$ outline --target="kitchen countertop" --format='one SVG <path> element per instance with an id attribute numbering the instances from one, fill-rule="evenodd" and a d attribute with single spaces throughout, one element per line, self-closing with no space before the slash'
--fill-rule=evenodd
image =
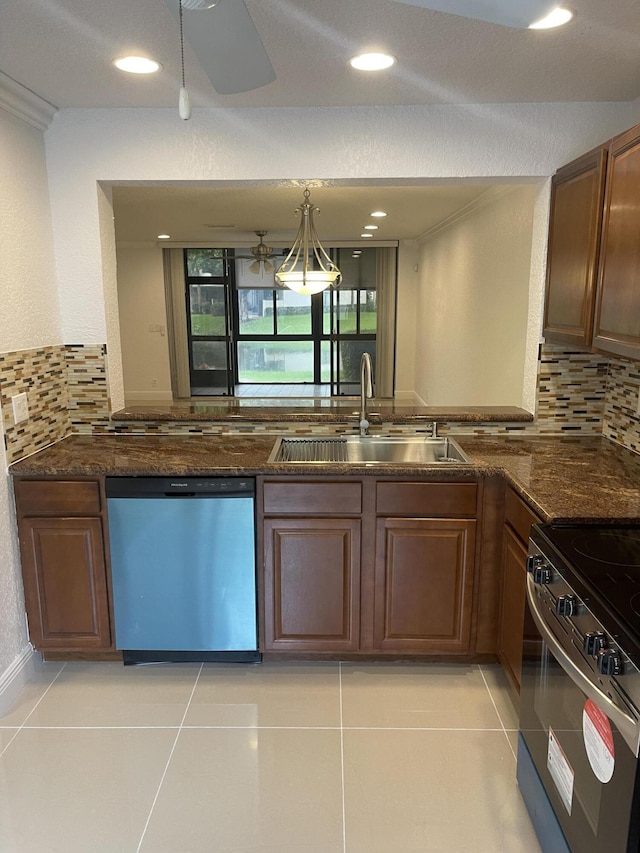
<path id="1" fill-rule="evenodd" d="M 268 474 L 339 476 L 349 475 L 416 476 L 431 480 L 475 479 L 485 475 L 503 475 L 534 511 L 547 521 L 640 522 L 640 456 L 602 437 L 493 437 L 455 436 L 456 440 L 472 461 L 471 465 L 453 464 L 428 468 L 408 465 L 334 464 L 269 464 L 267 460 L 276 438 L 271 436 L 82 436 L 74 435 L 12 465 L 9 470 L 15 476 L 77 477 L 108 475 L 133 476 L 241 475 Z"/>
<path id="2" fill-rule="evenodd" d="M 360 397 L 336 398 L 302 398 L 223 398 L 195 403 L 191 401 L 128 406 L 111 414 L 111 420 L 118 422 L 140 421 L 159 422 L 190 421 L 236 421 L 271 422 L 275 421 L 349 423 L 359 417 Z M 367 412 L 370 423 L 423 423 L 448 421 L 478 423 L 505 422 L 531 422 L 534 415 L 521 408 L 508 406 L 500 407 L 430 407 L 405 405 L 390 399 L 367 400 Z"/>

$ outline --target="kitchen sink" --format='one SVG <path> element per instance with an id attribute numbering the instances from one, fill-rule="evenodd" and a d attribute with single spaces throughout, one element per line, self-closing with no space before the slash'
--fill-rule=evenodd
<path id="1" fill-rule="evenodd" d="M 278 437 L 269 458 L 268 462 L 300 464 L 316 463 L 430 465 L 471 464 L 470 461 L 455 441 L 449 437 L 435 438 L 426 438 L 422 436 L 354 436 L 330 438 L 316 437 L 298 438 Z"/>

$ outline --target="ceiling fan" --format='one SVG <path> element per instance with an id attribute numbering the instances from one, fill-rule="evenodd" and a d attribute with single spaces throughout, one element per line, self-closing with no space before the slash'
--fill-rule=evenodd
<path id="1" fill-rule="evenodd" d="M 233 94 L 255 90 L 275 80 L 276 75 L 259 35 L 243 0 L 165 0 L 167 6 L 181 26 L 185 41 L 189 44 L 218 94 Z M 527 28 L 547 15 L 558 6 L 558 2 L 547 0 L 391 0 L 404 4 L 515 28 Z"/>
<path id="2" fill-rule="evenodd" d="M 228 259 L 254 259 L 254 261 L 248 268 L 250 273 L 257 274 L 269 274 L 273 272 L 275 268 L 270 259 L 283 256 L 282 250 L 274 252 L 273 248 L 268 246 L 264 243 L 263 238 L 268 232 L 264 230 L 257 230 L 254 232 L 259 238 L 259 243 L 248 250 L 252 254 L 242 255 L 228 255 Z"/>

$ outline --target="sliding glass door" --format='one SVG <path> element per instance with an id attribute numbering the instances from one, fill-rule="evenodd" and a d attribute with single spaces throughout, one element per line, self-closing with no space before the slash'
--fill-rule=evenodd
<path id="1" fill-rule="evenodd" d="M 281 396 L 289 386 L 289 395 L 358 396 L 360 389 L 360 362 L 363 352 L 369 352 L 376 368 L 377 347 L 376 343 L 380 325 L 379 249 L 336 250 L 336 258 L 343 275 L 341 287 L 310 296 L 275 287 L 273 273 L 248 271 L 252 261 L 232 257 L 237 251 L 226 249 L 186 249 L 185 254 L 185 274 L 191 395 L 196 396 L 242 393 L 243 386 L 250 389 L 252 396 Z"/>
<path id="2" fill-rule="evenodd" d="M 232 333 L 230 323 L 230 296 L 229 279 L 223 249 L 185 250 L 185 272 L 191 396 L 216 395 L 233 395 L 233 362 Z"/>

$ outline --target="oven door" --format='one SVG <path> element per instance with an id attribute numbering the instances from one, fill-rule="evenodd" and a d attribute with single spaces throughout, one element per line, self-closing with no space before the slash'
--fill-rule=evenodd
<path id="1" fill-rule="evenodd" d="M 638 783 L 638 760 L 616 726 L 610 697 L 599 697 L 599 688 L 585 684 L 585 679 L 563 651 L 558 639 L 536 612 L 535 587 L 529 576 L 527 595 L 527 621 L 529 634 L 524 640 L 521 691 L 520 731 L 546 794 L 572 853 L 637 853 L 639 846 Z"/>

